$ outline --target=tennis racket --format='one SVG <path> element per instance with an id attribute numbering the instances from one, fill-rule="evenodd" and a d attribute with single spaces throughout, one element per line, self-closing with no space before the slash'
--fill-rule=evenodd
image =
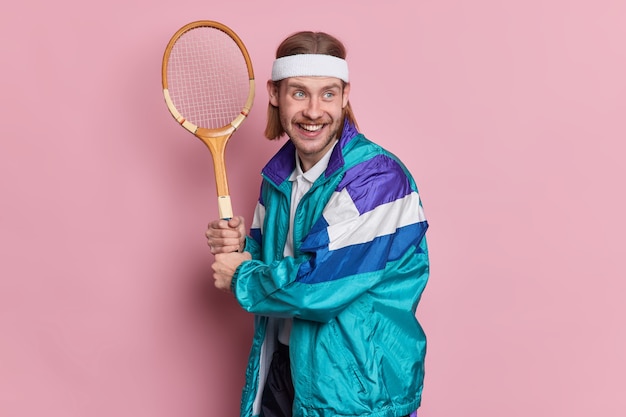
<path id="1" fill-rule="evenodd" d="M 246 118 L 253 104 L 255 89 L 254 75 L 251 60 L 243 43 L 236 33 L 223 24 L 212 21 L 196 21 L 183 26 L 172 37 L 165 50 L 162 66 L 162 84 L 166 104 L 170 112 L 180 125 L 204 142 L 211 152 L 214 166 L 219 214 L 221 219 L 229 219 L 233 216 L 225 165 L 225 148 L 230 137 Z"/>

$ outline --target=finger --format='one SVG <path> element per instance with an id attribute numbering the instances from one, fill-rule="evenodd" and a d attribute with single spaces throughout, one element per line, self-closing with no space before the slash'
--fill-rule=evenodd
<path id="1" fill-rule="evenodd" d="M 224 273 L 224 265 L 217 261 L 217 259 L 220 259 L 221 255 L 216 255 L 216 261 L 211 266 L 214 272 L 213 274 L 214 282 L 214 286 L 218 289 L 223 291 L 230 292 L 230 286 L 232 278 L 228 273 Z"/>
<path id="2" fill-rule="evenodd" d="M 239 246 L 239 242 L 237 239 L 233 239 L 227 240 L 220 239 L 218 240 L 209 240 L 209 246 L 215 251 L 221 253 L 226 253 L 235 251 Z"/>
<path id="3" fill-rule="evenodd" d="M 230 285 L 225 281 L 227 280 L 217 280 L 215 283 L 215 287 L 220 290 L 226 292 L 231 292 Z"/>
<path id="4" fill-rule="evenodd" d="M 223 291 L 227 289 L 226 280 L 221 274 L 214 274 L 214 286 L 218 289 Z"/>
<path id="5" fill-rule="evenodd" d="M 241 236 L 241 231 L 235 229 L 227 228 L 225 229 L 208 229 L 205 234 L 207 238 L 221 239 L 239 239 Z"/>
<path id="6" fill-rule="evenodd" d="M 239 233 L 229 229 L 222 231 L 210 230 L 204 233 L 207 240 L 207 244 L 210 248 L 214 249 L 223 248 L 239 248 L 241 244 L 243 236 Z"/>
<path id="7" fill-rule="evenodd" d="M 229 229 L 229 220 L 219 219 L 213 221 L 208 224 L 208 230 L 214 230 Z"/>
<path id="8" fill-rule="evenodd" d="M 208 224 L 208 228 L 209 230 L 213 229 L 217 229 L 219 228 L 220 220 L 213 220 Z"/>
<path id="9" fill-rule="evenodd" d="M 210 249 L 213 255 L 217 255 L 226 254 L 230 253 L 237 252 L 239 248 L 239 245 L 216 246 L 211 246 L 210 244 Z"/>

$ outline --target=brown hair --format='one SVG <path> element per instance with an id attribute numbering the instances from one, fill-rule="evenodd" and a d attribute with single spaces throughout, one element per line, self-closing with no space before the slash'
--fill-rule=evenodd
<path id="1" fill-rule="evenodd" d="M 276 53 L 276 58 L 300 54 L 323 54 L 346 59 L 346 48 L 338 39 L 326 33 L 322 32 L 302 31 L 294 34 L 286 38 L 278 47 Z M 268 103 L 267 123 L 265 131 L 265 136 L 271 140 L 277 139 L 285 134 L 280 118 L 278 108 Z M 344 110 L 344 120 L 347 118 L 350 123 L 356 126 L 357 125 L 349 100 Z M 281 81 L 275 81 L 274 83 L 277 89 L 279 89 Z M 344 126 L 342 124 L 337 136 L 340 137 Z"/>

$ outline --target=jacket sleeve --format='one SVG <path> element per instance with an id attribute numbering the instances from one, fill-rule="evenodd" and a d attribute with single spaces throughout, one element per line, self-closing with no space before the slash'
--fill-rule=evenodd
<path id="1" fill-rule="evenodd" d="M 250 229 L 250 235 L 246 236 L 244 251 L 249 252 L 253 260 L 258 260 L 262 259 L 261 246 L 262 237 L 261 230 L 261 225 L 264 221 L 265 211 L 262 199 L 262 197 L 260 197 L 254 212 L 252 223 Z"/>
<path id="2" fill-rule="evenodd" d="M 252 259 L 260 259 L 260 245 L 250 236 L 246 236 L 245 241 L 244 251 L 251 253 Z"/>
<path id="3" fill-rule="evenodd" d="M 381 156 L 370 161 L 356 171 L 348 171 L 326 205 L 324 211 L 302 243 L 297 257 L 286 257 L 269 264 L 254 259 L 243 263 L 235 273 L 232 288 L 241 306 L 248 311 L 258 314 L 281 317 L 291 317 L 324 322 L 329 321 L 365 292 L 390 280 L 407 279 L 424 279 L 428 269 L 425 243 L 421 245 L 427 226 L 415 184 L 406 171 L 396 160 Z"/>

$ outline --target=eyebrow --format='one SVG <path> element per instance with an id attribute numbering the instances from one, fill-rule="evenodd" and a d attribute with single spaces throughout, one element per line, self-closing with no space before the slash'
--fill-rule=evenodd
<path id="1" fill-rule="evenodd" d="M 297 88 L 305 90 L 308 90 L 307 86 L 306 86 L 302 83 L 295 81 L 289 80 L 287 83 L 287 88 Z M 336 89 L 340 90 L 342 89 L 342 85 L 341 84 L 336 82 L 332 82 L 332 83 L 325 85 L 320 88 L 321 90 Z"/>

